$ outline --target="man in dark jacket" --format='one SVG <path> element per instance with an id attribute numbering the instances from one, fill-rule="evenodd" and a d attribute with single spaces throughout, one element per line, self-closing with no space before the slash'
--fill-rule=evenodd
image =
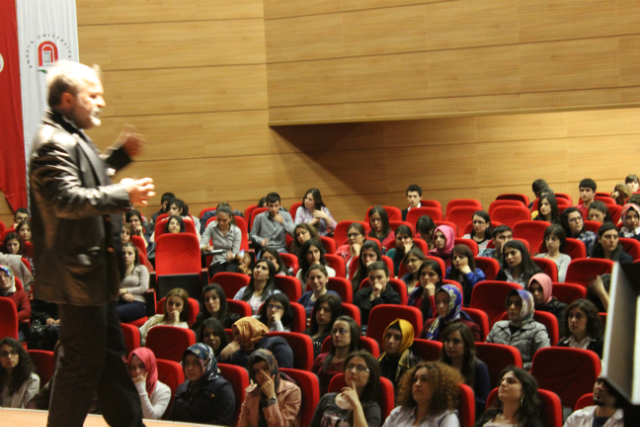
<path id="1" fill-rule="evenodd" d="M 35 298 L 58 303 L 61 323 L 61 347 L 54 378 L 55 384 L 49 412 L 48 426 L 82 427 L 96 390 L 103 414 L 108 424 L 122 426 L 142 426 L 142 413 L 138 393 L 121 358 L 127 352 L 113 303 L 118 293 L 123 258 L 119 250 L 121 215 L 116 213 L 129 209 L 131 203 L 144 205 L 153 194 L 153 185 L 150 177 L 140 180 L 124 179 L 118 184 L 112 184 L 107 169 L 117 170 L 127 165 L 140 151 L 143 140 L 129 128 L 120 135 L 118 143 L 102 156 L 83 130 L 100 125 L 100 112 L 105 105 L 102 85 L 97 71 L 84 65 L 62 60 L 48 73 L 47 82 L 49 108 L 34 141 L 30 161 L 30 193 L 35 267 L 39 270 L 35 285 Z"/>

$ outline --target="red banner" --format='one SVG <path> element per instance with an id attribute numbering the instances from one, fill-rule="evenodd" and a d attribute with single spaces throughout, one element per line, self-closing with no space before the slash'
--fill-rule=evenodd
<path id="1" fill-rule="evenodd" d="M 0 64 L 0 188 L 4 193 L 9 204 L 14 211 L 18 208 L 27 206 L 26 168 L 21 99 L 20 72 L 20 63 L 15 0 L 0 0 Z"/>

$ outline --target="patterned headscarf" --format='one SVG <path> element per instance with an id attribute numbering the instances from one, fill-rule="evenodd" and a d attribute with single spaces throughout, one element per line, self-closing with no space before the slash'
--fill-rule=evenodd
<path id="1" fill-rule="evenodd" d="M 520 327 L 533 319 L 535 308 L 534 300 L 532 295 L 529 291 L 521 289 L 514 289 L 508 293 L 506 304 L 508 304 L 509 300 L 511 296 L 516 295 L 520 297 L 522 301 L 522 308 L 519 316 L 517 321 L 510 321 L 511 325 L 515 327 Z"/>
<path id="2" fill-rule="evenodd" d="M 253 383 L 257 383 L 255 376 L 255 372 L 253 367 L 256 362 L 264 361 L 268 364 L 270 371 L 271 375 L 275 376 L 276 389 L 279 382 L 279 373 L 277 361 L 271 351 L 263 349 L 258 349 L 251 353 L 249 358 L 247 367 L 249 372 L 249 377 Z"/>
<path id="3" fill-rule="evenodd" d="M 183 368 L 184 369 L 185 362 L 187 355 L 195 355 L 200 361 L 202 367 L 203 373 L 201 378 L 198 382 L 202 380 L 211 380 L 218 377 L 217 361 L 216 361 L 213 350 L 207 345 L 202 343 L 198 343 L 191 346 L 184 352 L 182 360 Z"/>
<path id="4" fill-rule="evenodd" d="M 429 254 L 441 257 L 447 257 L 451 255 L 453 248 L 455 244 L 455 232 L 453 228 L 449 226 L 445 225 L 439 225 L 434 231 L 432 236 L 434 244 L 436 240 L 436 234 L 439 230 L 443 234 L 446 240 L 444 249 L 439 249 L 435 247 L 429 251 Z"/>
<path id="5" fill-rule="evenodd" d="M 402 339 L 400 344 L 397 350 L 395 355 L 404 353 L 404 351 L 412 346 L 414 339 L 414 329 L 411 323 L 403 319 L 396 319 L 386 328 L 383 334 L 383 340 L 386 335 L 388 330 L 393 327 L 398 327 L 400 330 L 402 335 Z M 381 360 L 385 356 L 386 352 L 378 359 Z"/>
<path id="6" fill-rule="evenodd" d="M 551 301 L 552 297 L 552 280 L 547 274 L 543 273 L 539 273 L 532 276 L 528 284 L 529 290 L 532 283 L 537 282 L 541 286 L 543 293 L 543 304 L 547 304 Z"/>
<path id="7" fill-rule="evenodd" d="M 8 294 L 12 294 L 16 292 L 15 276 L 14 275 L 12 270 L 8 266 L 0 265 L 0 270 L 4 271 L 9 277 L 11 284 L 8 290 L 7 291 Z"/>
<path id="8" fill-rule="evenodd" d="M 146 382 L 146 390 L 149 396 L 155 391 L 158 380 L 157 364 L 155 355 L 152 350 L 144 347 L 140 347 L 133 350 L 129 355 L 127 362 L 127 366 L 129 366 L 134 356 L 138 357 L 142 362 L 144 364 L 147 375 Z"/>
<path id="9" fill-rule="evenodd" d="M 439 336 L 441 330 L 446 327 L 451 323 L 459 320 L 462 318 L 466 320 L 471 320 L 471 318 L 465 313 L 461 311 L 463 300 L 462 294 L 456 285 L 443 285 L 436 293 L 436 295 L 441 292 L 446 292 L 449 296 L 449 308 L 445 317 L 439 317 L 432 323 L 427 335 L 427 339 L 434 340 Z"/>
<path id="10" fill-rule="evenodd" d="M 233 326 L 238 328 L 240 339 L 240 343 L 242 347 L 248 347 L 254 345 L 270 332 L 267 326 L 257 319 L 252 317 L 244 317 L 235 322 Z"/>
<path id="11" fill-rule="evenodd" d="M 627 212 L 631 209 L 635 210 L 639 217 L 640 217 L 640 206 L 630 203 L 628 203 L 623 206 L 621 213 L 621 217 L 620 217 L 625 227 L 626 227 L 626 223 L 625 221 Z M 632 231 L 634 230 L 629 230 Z"/>

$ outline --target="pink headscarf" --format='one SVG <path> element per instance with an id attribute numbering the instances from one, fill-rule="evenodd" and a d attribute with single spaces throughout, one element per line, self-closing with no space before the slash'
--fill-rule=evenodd
<path id="1" fill-rule="evenodd" d="M 551 300 L 552 296 L 552 280 L 547 274 L 543 273 L 538 273 L 533 275 L 530 280 L 528 285 L 530 290 L 530 287 L 533 282 L 537 282 L 541 286 L 543 293 L 543 302 L 546 306 Z"/>
<path id="2" fill-rule="evenodd" d="M 146 385 L 146 390 L 149 396 L 151 395 L 155 389 L 158 381 L 157 365 L 156 358 L 152 350 L 144 347 L 140 347 L 133 350 L 129 355 L 127 362 L 127 366 L 129 366 L 132 360 L 133 356 L 137 356 L 143 363 L 147 372 Z"/>
<path id="3" fill-rule="evenodd" d="M 440 225 L 434 230 L 433 235 L 433 239 L 434 245 L 436 240 L 436 234 L 438 231 L 442 232 L 446 240 L 444 249 L 435 248 L 430 250 L 428 254 L 432 255 L 445 258 L 450 256 L 455 245 L 455 232 L 452 227 L 445 225 Z"/>
<path id="4" fill-rule="evenodd" d="M 624 226 L 626 227 L 625 218 L 626 220 L 626 215 L 629 209 L 631 209 L 635 210 L 638 214 L 640 217 L 640 208 L 637 204 L 628 203 L 623 206 L 621 213 L 621 217 L 620 218 Z"/>

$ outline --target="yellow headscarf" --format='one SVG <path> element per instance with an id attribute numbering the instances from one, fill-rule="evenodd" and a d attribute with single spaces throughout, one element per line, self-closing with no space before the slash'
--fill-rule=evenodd
<path id="1" fill-rule="evenodd" d="M 414 339 L 414 329 L 411 323 L 403 319 L 396 319 L 386 328 L 383 335 L 383 340 L 386 335 L 389 328 L 397 324 L 401 330 L 402 336 L 402 340 L 397 350 L 396 354 L 402 354 L 406 350 L 412 346 Z M 384 357 L 386 353 L 384 353 L 380 358 Z"/>
<path id="2" fill-rule="evenodd" d="M 257 319 L 252 317 L 246 317 L 238 320 L 233 326 L 238 328 L 241 344 L 244 348 L 255 344 L 268 334 L 269 330 L 266 325 L 265 325 Z"/>

